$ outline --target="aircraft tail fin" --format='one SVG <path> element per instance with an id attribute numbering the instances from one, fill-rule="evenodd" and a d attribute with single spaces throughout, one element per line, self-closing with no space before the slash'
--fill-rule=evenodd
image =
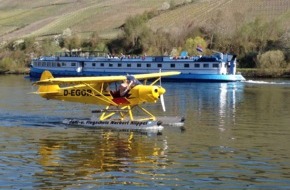
<path id="1" fill-rule="evenodd" d="M 59 88 L 60 89 L 59 85 L 53 84 L 55 85 L 40 85 L 38 89 L 38 93 L 41 94 L 45 94 L 45 93 L 49 94 L 50 93 L 54 93 L 58 92 Z M 48 71 L 44 71 L 41 76 L 40 81 L 49 79 L 53 79 L 54 78 L 52 74 L 50 74 L 52 73 Z"/>

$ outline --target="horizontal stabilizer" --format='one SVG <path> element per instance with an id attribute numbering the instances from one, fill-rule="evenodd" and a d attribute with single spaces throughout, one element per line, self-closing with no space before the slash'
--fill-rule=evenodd
<path id="1" fill-rule="evenodd" d="M 51 91 L 49 92 L 32 92 L 29 94 L 39 94 L 37 95 L 46 94 L 57 94 L 60 92 L 56 91 Z"/>

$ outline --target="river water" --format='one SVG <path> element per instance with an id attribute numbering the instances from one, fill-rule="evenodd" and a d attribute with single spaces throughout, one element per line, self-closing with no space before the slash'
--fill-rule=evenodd
<path id="1" fill-rule="evenodd" d="M 167 90 L 165 98 L 167 112 L 163 114 L 160 104 L 147 105 L 147 108 L 157 115 L 164 116 L 185 116 L 185 132 L 173 127 L 166 127 L 161 136 L 124 132 L 110 131 L 102 129 L 93 129 L 70 127 L 61 124 L 62 119 L 69 117 L 84 118 L 90 117 L 93 106 L 41 99 L 40 97 L 29 93 L 36 90 L 31 84 L 30 80 L 20 76 L 0 76 L 0 153 L 0 189 L 176 189 L 290 189 L 290 148 L 289 144 L 290 134 L 290 80 L 249 80 L 245 82 L 229 83 L 162 83 Z"/>

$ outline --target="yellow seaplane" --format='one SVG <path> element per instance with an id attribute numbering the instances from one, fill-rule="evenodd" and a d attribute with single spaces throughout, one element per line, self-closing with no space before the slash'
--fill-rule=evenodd
<path id="1" fill-rule="evenodd" d="M 89 119 L 64 119 L 63 124 L 74 125 L 89 127 L 104 127 L 132 131 L 140 131 L 159 132 L 163 129 L 162 122 L 157 120 L 155 116 L 143 107 L 142 104 L 147 103 L 155 103 L 160 99 L 164 112 L 165 110 L 163 95 L 166 91 L 161 85 L 161 77 L 171 76 L 180 74 L 180 72 L 170 71 L 172 72 L 164 72 L 144 74 L 139 74 L 123 76 L 108 76 L 86 77 L 72 77 L 54 78 L 52 74 L 48 71 L 44 71 L 41 76 L 40 80 L 34 83 L 35 85 L 39 86 L 38 90 L 33 94 L 38 94 L 42 97 L 48 100 L 52 99 L 56 100 L 82 103 L 87 104 L 93 104 L 103 106 L 103 109 L 93 110 L 92 113 L 96 113 Z M 143 112 L 145 116 L 141 117 L 139 116 L 135 118 L 134 113 L 138 110 Z"/>

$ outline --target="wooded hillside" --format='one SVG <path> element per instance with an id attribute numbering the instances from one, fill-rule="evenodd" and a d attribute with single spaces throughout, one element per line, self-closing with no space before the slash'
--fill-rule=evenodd
<path id="1" fill-rule="evenodd" d="M 249 21 L 259 17 L 266 19 L 278 18 L 284 22 L 286 26 L 290 24 L 290 0 L 182 0 L 84 0 L 44 0 L 40 1 L 30 0 L 21 1 L 17 0 L 0 0 L 0 37 L 1 41 L 26 37 L 36 37 L 49 36 L 62 33 L 65 29 L 70 28 L 75 34 L 79 34 L 83 36 L 90 36 L 93 32 L 97 32 L 101 38 L 115 38 L 120 31 L 120 26 L 123 25 L 127 17 L 132 15 L 141 14 L 145 11 L 159 11 L 159 13 L 149 20 L 148 24 L 152 30 L 164 29 L 170 32 L 177 33 L 192 24 L 210 26 L 218 25 L 217 29 L 226 32 L 230 32 L 235 29 L 237 25 L 244 21 Z"/>
<path id="2" fill-rule="evenodd" d="M 59 51 L 78 49 L 108 52 L 113 54 L 154 55 L 167 55 L 178 56 L 182 51 L 186 51 L 191 55 L 195 55 L 197 46 L 203 47 L 205 55 L 216 51 L 237 54 L 240 68 L 256 68 L 265 76 L 273 76 L 290 75 L 290 0 L 151 0 L 44 0 L 40 1 L 30 0 L 21 1 L 17 0 L 0 0 L 0 71 L 13 71 L 22 70 L 28 66 L 31 58 L 49 54 Z"/>

